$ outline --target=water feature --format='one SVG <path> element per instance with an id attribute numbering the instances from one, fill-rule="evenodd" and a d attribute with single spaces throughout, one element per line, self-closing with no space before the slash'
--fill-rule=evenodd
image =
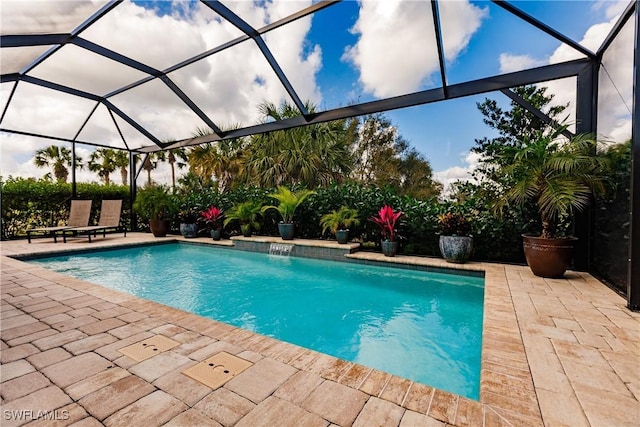
<path id="1" fill-rule="evenodd" d="M 289 256 L 291 253 L 292 249 L 294 246 L 293 244 L 277 243 L 271 243 L 269 249 L 269 255 L 285 256 Z"/>

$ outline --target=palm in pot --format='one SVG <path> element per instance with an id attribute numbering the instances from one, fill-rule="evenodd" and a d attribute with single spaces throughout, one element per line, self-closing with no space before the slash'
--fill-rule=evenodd
<path id="1" fill-rule="evenodd" d="M 231 222 L 237 220 L 240 224 L 242 234 L 246 237 L 250 237 L 253 230 L 260 230 L 260 223 L 258 220 L 261 213 L 262 207 L 260 202 L 250 200 L 235 205 L 226 212 L 226 217 L 223 224 L 226 226 Z"/>
<path id="2" fill-rule="evenodd" d="M 559 229 L 559 223 L 566 218 L 570 218 L 577 212 L 581 212 L 589 205 L 592 195 L 601 195 L 605 193 L 605 183 L 610 170 L 609 161 L 603 156 L 599 155 L 599 146 L 595 138 L 588 134 L 577 135 L 569 140 L 561 138 L 561 133 L 567 129 L 565 125 L 548 134 L 538 133 L 534 139 L 525 139 L 519 147 L 507 147 L 501 157 L 502 161 L 498 173 L 510 180 L 510 185 L 494 206 L 500 211 L 508 205 L 523 207 L 532 200 L 537 207 L 542 228 L 540 236 L 523 235 L 523 244 L 527 263 L 535 275 L 543 277 L 562 277 L 572 261 L 576 238 L 571 236 L 563 236 Z"/>
<path id="3" fill-rule="evenodd" d="M 306 198 L 315 193 L 314 191 L 304 189 L 294 192 L 283 186 L 279 186 L 277 192 L 269 194 L 268 196 L 278 201 L 278 205 L 276 206 L 269 205 L 262 208 L 263 212 L 272 209 L 277 210 L 283 219 L 278 225 L 280 234 L 283 240 L 292 240 L 295 232 L 295 228 L 293 220 L 296 209 L 299 207 Z"/>
<path id="4" fill-rule="evenodd" d="M 338 209 L 326 214 L 321 217 L 320 224 L 323 227 L 322 232 L 324 234 L 328 230 L 336 236 L 336 240 L 341 244 L 346 244 L 348 240 L 349 226 L 359 224 L 358 214 L 357 210 L 346 206 L 342 206 Z"/>

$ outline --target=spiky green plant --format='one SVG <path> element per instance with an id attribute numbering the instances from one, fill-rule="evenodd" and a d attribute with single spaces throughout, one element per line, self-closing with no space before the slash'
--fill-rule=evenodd
<path id="1" fill-rule="evenodd" d="M 284 223 L 292 223 L 295 212 L 297 208 L 306 198 L 315 193 L 314 191 L 304 189 L 293 192 L 284 186 L 279 186 L 277 192 L 269 194 L 268 197 L 275 199 L 280 203 L 276 206 L 271 205 L 263 207 L 263 212 L 272 209 L 276 209 L 280 214 Z"/>
<path id="2" fill-rule="evenodd" d="M 260 230 L 260 223 L 258 219 L 261 213 L 262 207 L 260 202 L 249 200 L 232 206 L 226 213 L 226 218 L 224 221 L 224 226 L 227 226 L 230 222 L 235 220 L 239 221 L 243 231 L 252 229 L 256 230 Z"/>
<path id="3" fill-rule="evenodd" d="M 338 230 L 346 230 L 352 225 L 359 225 L 358 210 L 346 206 L 342 206 L 337 210 L 333 210 L 332 212 L 325 214 L 321 217 L 320 224 L 323 228 L 321 233 L 325 233 L 328 230 L 335 235 Z"/>
<path id="4" fill-rule="evenodd" d="M 600 155 L 600 148 L 596 139 L 591 134 L 581 134 L 567 140 L 560 137 L 567 126 L 563 126 L 548 134 L 537 133 L 530 139 L 525 139 L 520 147 L 513 147 L 502 156 L 504 161 L 498 172 L 512 184 L 505 190 L 504 197 L 499 198 L 494 206 L 500 211 L 508 205 L 523 206 L 529 201 L 535 202 L 538 208 L 542 225 L 542 238 L 555 238 L 559 220 L 565 216 L 584 210 L 590 202 L 591 196 L 605 194 L 606 182 L 610 169 L 609 163 L 606 157 Z"/>

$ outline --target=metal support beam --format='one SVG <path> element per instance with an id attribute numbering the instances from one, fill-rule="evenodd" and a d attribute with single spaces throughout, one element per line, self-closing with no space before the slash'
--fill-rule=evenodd
<path id="1" fill-rule="evenodd" d="M 431 0 L 431 5 L 434 28 L 439 61 L 440 72 L 442 85 L 445 97 L 448 95 L 447 84 L 445 54 L 442 41 L 442 32 L 441 28 L 439 12 L 437 2 L 436 0 Z"/>
<path id="2" fill-rule="evenodd" d="M 221 134 L 222 132 L 220 128 L 187 96 L 168 76 L 164 75 L 160 78 L 187 106 L 217 134 Z"/>
<path id="3" fill-rule="evenodd" d="M 182 147 L 257 134 L 293 128 L 310 124 L 321 123 L 408 107 L 432 103 L 448 99 L 452 99 L 480 94 L 523 85 L 576 76 L 592 62 L 586 58 L 559 64 L 554 64 L 516 72 L 448 86 L 448 90 L 446 96 L 442 88 L 427 90 L 410 94 L 310 114 L 307 118 L 297 117 L 226 131 L 223 139 L 215 135 L 209 135 L 181 140 L 170 144 L 170 148 Z M 150 146 L 141 148 L 138 152 L 151 152 L 158 151 L 157 147 Z"/>
<path id="4" fill-rule="evenodd" d="M 110 148 L 112 149 L 117 147 L 107 145 L 98 143 L 84 141 L 80 141 L 68 138 L 58 137 L 47 135 L 30 132 L 16 130 L 5 128 L 0 127 L 0 131 L 12 134 L 27 136 L 46 139 L 56 141 L 72 143 L 76 143 L 93 147 Z"/>
<path id="5" fill-rule="evenodd" d="M 520 106 L 528 111 L 546 124 L 556 129 L 561 125 L 558 122 L 552 119 L 546 114 L 540 110 L 535 107 L 525 99 L 510 89 L 502 89 L 501 92 L 515 102 Z M 567 138 L 571 138 L 575 136 L 574 134 L 567 130 L 566 130 L 561 133 Z"/>
<path id="6" fill-rule="evenodd" d="M 307 116 L 309 113 L 286 76 L 268 48 L 261 36 L 259 31 L 254 28 L 241 18 L 219 1 L 202 0 L 202 2 L 211 9 L 229 22 L 245 34 L 254 40 L 263 55 L 291 98 L 303 116 Z"/>
<path id="7" fill-rule="evenodd" d="M 497 5 L 533 26 L 583 54 L 592 59 L 595 58 L 596 54 L 573 40 L 535 18 L 506 1 L 502 0 L 491 0 Z"/>
<path id="8" fill-rule="evenodd" d="M 636 311 L 640 311 L 640 121 L 638 117 L 640 113 L 640 54 L 638 50 L 640 47 L 640 14 L 636 13 L 635 20 L 634 54 L 633 87 L 632 128 L 632 142 L 631 183 L 630 194 L 631 198 L 630 227 L 629 233 L 630 237 L 629 244 L 628 270 L 627 281 L 627 305 L 629 309 Z"/>
<path id="9" fill-rule="evenodd" d="M 576 101 L 576 134 L 587 133 L 595 135 L 597 132 L 597 111 L 598 75 L 599 63 L 594 60 L 578 74 L 577 78 Z M 577 243 L 574 258 L 574 268 L 578 270 L 588 271 L 590 266 L 592 238 L 592 216 L 593 202 L 582 212 L 575 215 L 574 222 L 574 234 L 579 239 Z"/>
<path id="10" fill-rule="evenodd" d="M 139 176 L 143 169 L 144 165 L 147 160 L 149 156 L 149 152 L 148 154 L 147 152 L 142 160 L 140 168 L 136 171 L 134 178 L 132 182 L 137 182 L 137 180 Z"/>
<path id="11" fill-rule="evenodd" d="M 637 7 L 637 0 L 631 0 L 629 4 L 607 36 L 596 53 L 598 59 L 601 59 L 604 53 L 615 39 L 626 23 L 633 14 Z"/>
<path id="12" fill-rule="evenodd" d="M 72 141 L 71 159 L 72 163 L 71 167 L 72 189 L 72 193 L 71 197 L 76 199 L 77 195 L 77 191 L 76 172 L 76 143 Z"/>
<path id="13" fill-rule="evenodd" d="M 18 82 L 17 80 L 16 80 L 11 90 L 10 95 L 9 95 L 4 108 L 0 117 L 0 125 L 3 121 L 5 116 L 15 92 L 17 88 Z"/>
<path id="14" fill-rule="evenodd" d="M 25 34 L 23 35 L 6 35 L 0 36 L 0 44 L 3 48 L 14 47 L 22 47 L 63 44 L 68 43 L 71 39 L 71 34 Z"/>
<path id="15" fill-rule="evenodd" d="M 135 162 L 136 154 L 130 151 L 129 154 L 129 176 L 130 198 L 130 223 L 131 231 L 137 231 L 137 215 L 133 208 L 133 204 L 135 200 L 137 193 L 137 187 L 135 166 Z"/>

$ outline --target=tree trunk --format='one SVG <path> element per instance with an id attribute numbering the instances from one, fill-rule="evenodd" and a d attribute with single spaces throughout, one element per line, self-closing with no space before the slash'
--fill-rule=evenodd
<path id="1" fill-rule="evenodd" d="M 120 169 L 122 184 L 126 186 L 127 184 L 127 175 L 128 175 L 126 167 L 121 167 Z"/>

